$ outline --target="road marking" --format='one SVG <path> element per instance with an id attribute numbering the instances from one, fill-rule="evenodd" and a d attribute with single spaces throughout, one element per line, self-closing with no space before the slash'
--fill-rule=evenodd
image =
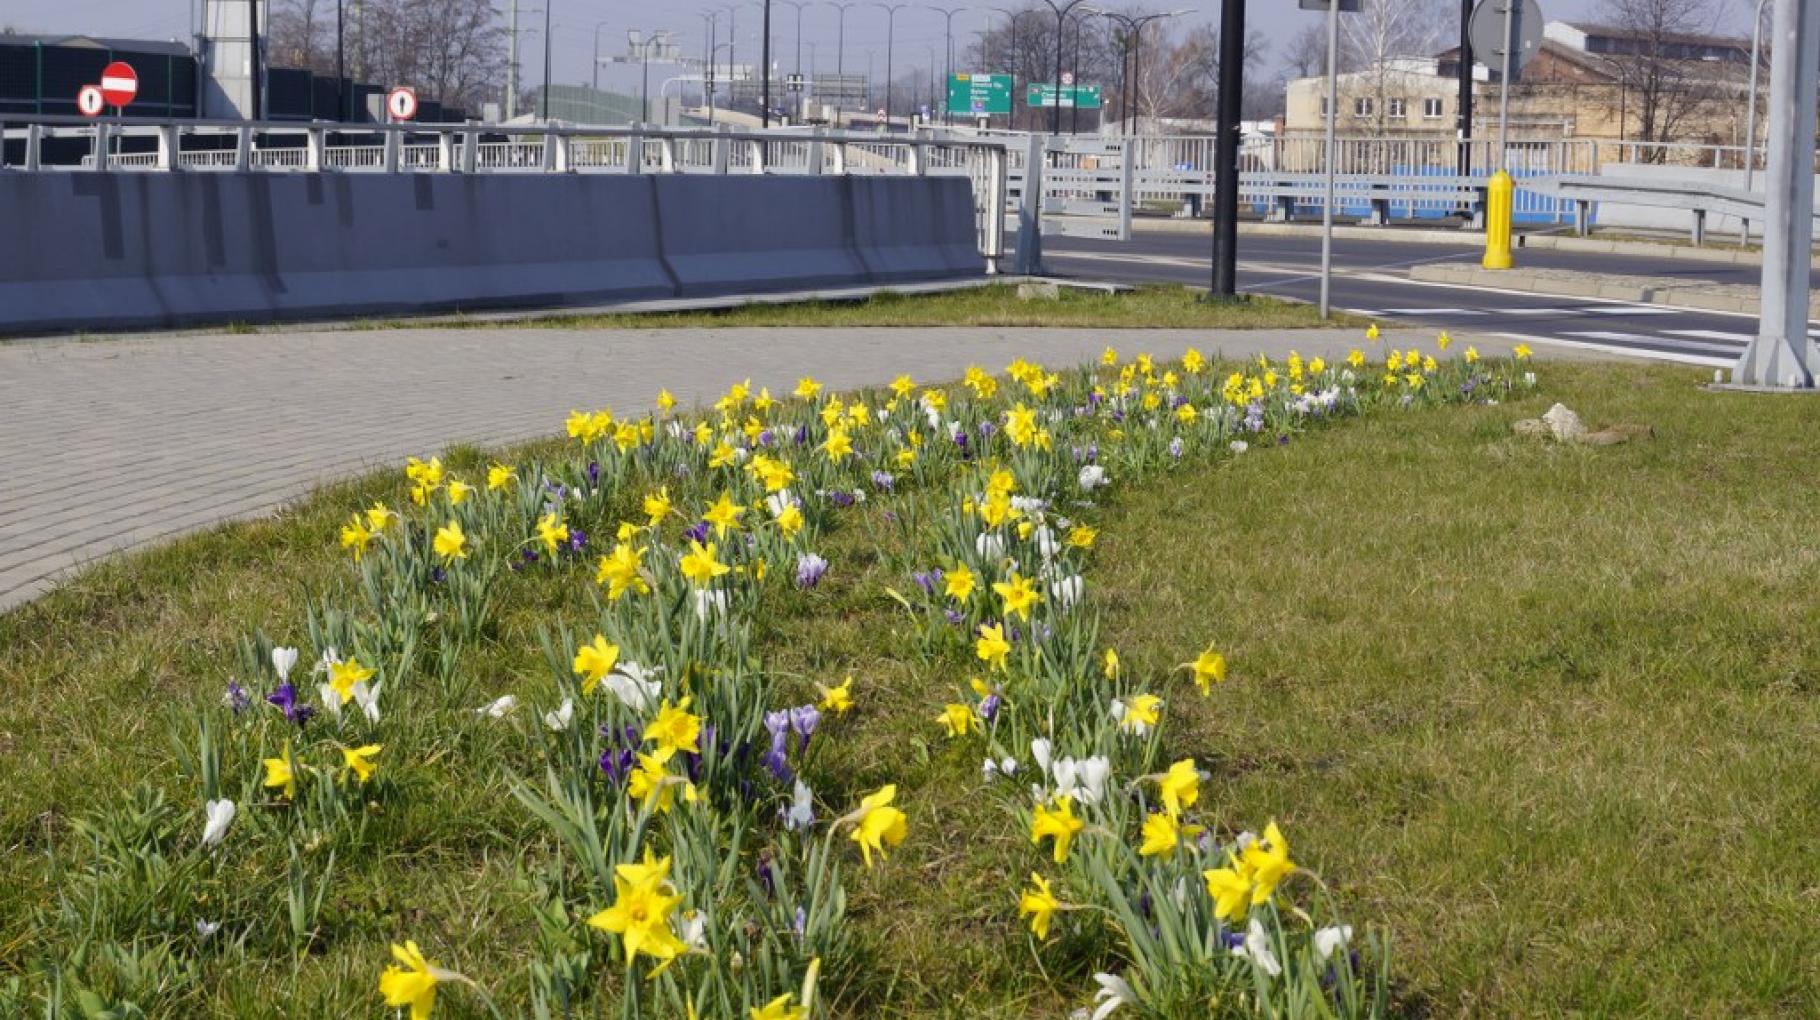
<path id="1" fill-rule="evenodd" d="M 1616 306 L 1588 306 L 1581 311 L 1599 314 L 1618 315 L 1679 315 L 1688 313 L 1686 309 L 1639 305 L 1620 305 Z"/>
<path id="2" fill-rule="evenodd" d="M 1388 314 L 1401 314 L 1427 316 L 1482 316 L 1489 313 L 1481 310 L 1454 308 L 1388 308 L 1383 310 Z"/>
<path id="3" fill-rule="evenodd" d="M 1666 330 L 1661 331 L 1666 335 L 1696 339 L 1704 339 L 1746 344 L 1753 339 L 1752 335 L 1708 330 Z"/>
<path id="4" fill-rule="evenodd" d="M 1696 340 L 1674 340 L 1652 335 L 1606 331 L 1563 331 L 1560 336 L 1623 343 L 1665 346 L 1673 348 L 1704 351 L 1717 355 L 1736 355 L 1738 345 L 1731 343 L 1718 343 Z"/>
<path id="5" fill-rule="evenodd" d="M 1709 367 L 1732 367 L 1738 359 L 1734 356 L 1716 356 L 1595 342 L 1588 340 L 1570 340 L 1543 336 L 1503 333 L 1497 334 L 1500 338 L 1529 343 L 1537 343 L 1577 350 L 1589 350 L 1638 358 Z"/>
<path id="6" fill-rule="evenodd" d="M 1516 316 L 1540 316 L 1544 315 L 1567 316 L 1579 314 L 1582 309 L 1550 308 L 1527 308 L 1498 307 L 1488 310 L 1493 313 Z"/>

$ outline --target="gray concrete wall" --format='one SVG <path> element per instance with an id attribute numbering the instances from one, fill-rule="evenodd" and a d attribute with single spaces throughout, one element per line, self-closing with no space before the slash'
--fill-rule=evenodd
<path id="1" fill-rule="evenodd" d="M 970 183 L 962 177 L 878 178 L 760 176 L 487 174 L 0 173 L 0 217 L 10 241 L 0 248 L 0 332 L 162 327 L 209 323 L 581 304 L 979 275 L 985 268 L 976 248 Z"/>

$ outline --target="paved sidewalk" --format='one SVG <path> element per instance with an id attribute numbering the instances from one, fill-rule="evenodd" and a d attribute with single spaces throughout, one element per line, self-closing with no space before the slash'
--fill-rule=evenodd
<path id="1" fill-rule="evenodd" d="M 743 377 L 786 394 L 800 375 L 812 374 L 835 388 L 882 383 L 907 370 L 921 382 L 954 378 L 975 362 L 996 371 L 1018 356 L 1057 366 L 1093 358 L 1107 345 L 1173 357 L 1191 343 L 1210 353 L 1342 356 L 1361 341 L 1357 331 L 1210 332 L 1206 331 L 969 328 L 769 329 L 609 331 L 507 328 L 459 330 L 317 331 L 0 342 L 0 611 L 27 600 L 88 560 L 221 522 L 269 513 L 321 484 L 464 442 L 490 445 L 557 433 L 569 409 L 608 406 L 624 414 L 651 407 L 659 388 L 667 385 L 684 405 L 711 399 Z M 1385 340 L 1433 347 L 1429 332 L 1389 330 Z M 1474 339 L 1484 353 L 1508 350 L 1509 341 Z"/>

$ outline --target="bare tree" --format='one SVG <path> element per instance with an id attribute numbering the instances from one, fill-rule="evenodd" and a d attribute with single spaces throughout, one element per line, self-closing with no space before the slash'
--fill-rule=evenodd
<path id="1" fill-rule="evenodd" d="M 1313 77 L 1324 74 L 1326 66 L 1327 36 L 1325 26 L 1311 23 L 1294 35 L 1284 47 L 1284 75 L 1289 79 Z"/>
<path id="2" fill-rule="evenodd" d="M 1053 111 L 1024 105 L 1024 91 L 1030 83 L 1054 83 L 1057 54 L 1057 25 L 1055 15 L 1047 6 L 1025 5 L 1016 10 L 1014 19 L 994 18 L 994 24 L 965 55 L 977 66 L 1015 75 L 1013 114 L 1014 127 L 1045 130 Z M 1106 19 L 1077 12 L 1068 20 L 1061 38 L 1062 70 L 1074 73 L 1078 82 L 1112 87 L 1103 91 L 1104 115 L 1119 109 L 1118 92 L 1123 88 L 1122 48 Z M 1151 53 L 1155 38 L 1154 27 L 1145 34 L 1147 54 Z M 1089 118 L 1083 110 L 1082 127 L 1098 126 L 1098 118 Z M 1074 119 L 1071 111 L 1062 111 L 1065 131 Z"/>
<path id="3" fill-rule="evenodd" d="M 1373 134 L 1384 134 L 1388 124 L 1390 100 L 1399 94 L 1408 69 L 1399 66 L 1399 58 L 1427 58 L 1440 47 L 1444 33 L 1453 25 L 1451 0 L 1365 0 L 1360 11 L 1341 18 L 1340 70 L 1357 74 L 1352 85 L 1342 93 L 1341 101 L 1367 99 L 1369 109 L 1359 111 L 1369 118 Z"/>
<path id="4" fill-rule="evenodd" d="M 1721 0 L 1603 0 L 1599 14 L 1620 38 L 1614 52 L 1604 55 L 1603 63 L 1618 81 L 1618 113 L 1633 129 L 1621 128 L 1627 137 L 1646 142 L 1664 143 L 1682 140 L 1692 124 L 1707 118 L 1721 100 L 1731 98 L 1737 89 L 1728 76 L 1749 73 L 1748 56 L 1737 62 L 1707 60 L 1700 37 L 1713 35 L 1725 13 Z M 1645 161 L 1662 162 L 1667 150 L 1654 148 L 1644 153 Z"/>
<path id="5" fill-rule="evenodd" d="M 307 69 L 321 73 L 333 73 L 335 33 L 332 10 L 324 11 L 324 0 L 278 0 L 270 8 L 268 54 L 272 62 L 278 66 Z"/>
<path id="6" fill-rule="evenodd" d="M 475 109 L 503 92 L 506 73 L 506 38 L 499 14 L 490 0 L 367 0 L 365 7 L 366 37 L 360 41 L 367 78 L 378 85 L 411 85 L 424 97 L 454 108 Z M 276 62 L 331 75 L 335 72 L 336 34 L 332 5 L 325 0 L 275 0 L 272 11 L 270 48 Z M 349 43 L 352 48 L 354 25 L 349 24 Z M 350 52 L 349 73 L 356 71 Z"/>
<path id="7" fill-rule="evenodd" d="M 1152 118 L 1211 119 L 1216 106 L 1220 74 L 1219 34 L 1215 26 L 1203 24 L 1186 30 L 1180 37 L 1165 35 L 1152 47 L 1157 56 L 1145 64 L 1136 83 L 1140 114 Z M 1265 35 L 1254 30 L 1246 36 L 1242 71 L 1243 109 L 1251 117 L 1274 102 L 1258 85 L 1258 73 L 1269 49 Z"/>

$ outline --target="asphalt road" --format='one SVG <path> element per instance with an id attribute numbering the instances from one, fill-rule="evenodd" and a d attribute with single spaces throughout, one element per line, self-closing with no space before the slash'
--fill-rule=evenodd
<path id="1" fill-rule="evenodd" d="M 1757 330 L 1756 316 L 1674 309 L 1650 305 L 1429 284 L 1407 279 L 1410 265 L 1450 262 L 1477 263 L 1481 253 L 1461 246 L 1335 239 L 1331 297 L 1334 307 L 1374 318 L 1452 330 L 1729 368 Z M 1050 271 L 1066 276 L 1130 282 L 1168 282 L 1207 286 L 1210 277 L 1207 235 L 1138 232 L 1130 243 L 1046 237 L 1044 253 Z M 1312 301 L 1319 299 L 1320 238 L 1240 236 L 1239 289 Z M 1756 284 L 1757 267 L 1554 250 L 1521 250 L 1517 254 L 1519 266 L 1583 271 L 1590 274 L 1672 276 L 1734 284 Z"/>

